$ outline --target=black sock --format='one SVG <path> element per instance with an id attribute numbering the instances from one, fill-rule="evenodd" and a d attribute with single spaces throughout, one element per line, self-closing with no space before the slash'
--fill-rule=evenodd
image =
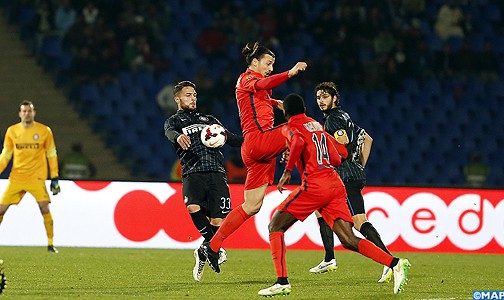
<path id="1" fill-rule="evenodd" d="M 361 225 L 360 232 L 365 238 L 373 243 L 388 254 L 391 254 L 386 247 L 382 241 L 380 235 L 370 222 L 366 222 Z"/>
<path id="2" fill-rule="evenodd" d="M 204 237 L 205 241 L 210 241 L 214 234 L 213 230 L 208 219 L 205 215 L 201 210 L 198 211 L 190 214 L 193 223 L 203 237 Z"/>
<path id="3" fill-rule="evenodd" d="M 282 285 L 286 285 L 289 284 L 288 277 L 278 277 L 277 280 L 276 284 L 277 283 L 278 283 Z"/>
<path id="4" fill-rule="evenodd" d="M 212 229 L 213 234 L 215 235 L 215 234 L 220 227 L 221 226 L 210 225 Z"/>
<path id="5" fill-rule="evenodd" d="M 335 258 L 334 255 L 334 234 L 332 230 L 325 221 L 322 217 L 317 218 L 320 228 L 320 232 L 324 247 L 325 251 L 325 257 L 324 262 L 328 262 Z"/>
<path id="6" fill-rule="evenodd" d="M 392 261 L 390 266 L 388 267 L 393 268 L 398 264 L 399 261 L 399 258 L 394 257 Z"/>

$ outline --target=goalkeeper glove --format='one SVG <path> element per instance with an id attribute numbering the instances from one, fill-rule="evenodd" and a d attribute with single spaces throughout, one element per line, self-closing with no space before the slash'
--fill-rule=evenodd
<path id="1" fill-rule="evenodd" d="M 6 277 L 4 273 L 3 266 L 3 260 L 0 259 L 0 294 L 2 294 L 2 291 L 7 287 L 6 282 Z"/>
<path id="2" fill-rule="evenodd" d="M 50 183 L 51 192 L 54 194 L 52 195 L 57 195 L 60 191 L 60 187 L 58 181 L 58 177 L 56 177 L 51 179 L 51 185 Z"/>

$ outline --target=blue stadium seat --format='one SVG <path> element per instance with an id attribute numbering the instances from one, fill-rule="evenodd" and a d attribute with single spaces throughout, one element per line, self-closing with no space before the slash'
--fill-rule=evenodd
<path id="1" fill-rule="evenodd" d="M 141 104 L 145 102 L 146 97 L 143 88 L 137 85 L 134 84 L 128 88 L 128 90 L 123 92 L 123 97 L 125 101 L 129 101 L 132 103 L 137 103 L 141 105 Z"/>
<path id="2" fill-rule="evenodd" d="M 450 47 L 452 51 L 456 51 L 454 52 L 461 50 L 462 47 L 465 39 L 462 37 L 454 36 L 450 36 L 446 41 Z"/>
<path id="3" fill-rule="evenodd" d="M 124 100 L 114 102 L 115 110 L 121 117 L 130 117 L 137 116 L 139 120 L 140 118 L 141 120 L 142 116 L 138 116 L 138 112 L 134 102 L 129 99 L 122 99 Z"/>
<path id="4" fill-rule="evenodd" d="M 99 89 L 97 85 L 93 83 L 89 83 L 87 84 L 83 84 L 79 89 L 79 99 L 85 103 L 100 103 L 101 101 L 101 97 Z"/>
<path id="5" fill-rule="evenodd" d="M 370 64 L 374 60 L 375 56 L 374 50 L 370 47 L 364 46 L 360 47 L 359 46 L 358 53 L 359 61 L 364 65 Z"/>
<path id="6" fill-rule="evenodd" d="M 431 96 L 433 95 L 437 96 L 441 95 L 441 84 L 439 80 L 437 79 L 432 78 L 428 78 L 423 81 L 422 88 L 422 94 Z"/>
<path id="7" fill-rule="evenodd" d="M 18 11 L 18 16 L 13 16 L 15 20 L 20 26 L 20 37 L 22 41 L 28 39 L 33 38 L 35 33 L 33 23 L 34 25 L 34 19 L 36 15 L 36 8 L 33 6 L 24 4 L 26 5 L 20 5 L 20 9 Z"/>
<path id="8" fill-rule="evenodd" d="M 495 4 L 487 4 L 482 7 L 482 13 L 485 17 L 485 19 L 493 23 L 499 23 L 501 20 L 501 11 L 499 7 Z"/>
<path id="9" fill-rule="evenodd" d="M 430 51 L 438 51 L 442 49 L 443 42 L 435 32 L 433 32 L 426 35 L 426 41 Z"/>
<path id="10" fill-rule="evenodd" d="M 156 86 L 156 81 L 153 72 L 149 70 L 145 69 L 133 73 L 133 77 L 135 84 L 141 86 L 146 91 L 154 91 L 154 90 Z"/>
<path id="11" fill-rule="evenodd" d="M 479 52 L 483 51 L 485 40 L 484 36 L 482 34 L 476 33 L 477 34 L 473 34 L 466 39 L 472 51 Z"/>
<path id="12" fill-rule="evenodd" d="M 411 95 L 417 96 L 420 92 L 419 84 L 417 80 L 414 78 L 404 78 L 402 81 L 402 87 L 403 91 Z"/>
<path id="13" fill-rule="evenodd" d="M 101 88 L 101 97 L 110 101 L 115 102 L 120 102 L 123 98 L 120 85 L 116 82 L 112 82 L 104 85 Z"/>
<path id="14" fill-rule="evenodd" d="M 104 130 L 109 133 L 112 134 L 122 133 L 125 127 L 125 125 L 120 116 L 112 115 L 111 116 L 104 118 L 102 118 L 98 119 L 94 125 L 94 129 L 98 131 L 104 131 Z"/>
<path id="15" fill-rule="evenodd" d="M 54 58 L 58 57 L 63 54 L 62 46 L 62 42 L 60 38 L 57 36 L 45 36 L 42 42 L 40 50 L 40 54 L 45 57 L 49 57 Z"/>
<path id="16" fill-rule="evenodd" d="M 116 76 L 120 85 L 122 90 L 127 90 L 134 85 L 133 77 L 131 72 L 126 70 L 122 70 L 118 72 L 117 72 Z"/>
<path id="17" fill-rule="evenodd" d="M 152 151 L 150 145 L 145 143 L 136 143 L 131 146 L 131 149 L 129 153 L 129 154 L 132 159 L 145 162 L 152 160 Z"/>
<path id="18" fill-rule="evenodd" d="M 494 29 L 492 24 L 489 22 L 481 18 L 479 19 L 474 22 L 473 26 L 477 31 L 477 32 L 481 34 L 486 38 L 493 38 L 495 35 Z"/>

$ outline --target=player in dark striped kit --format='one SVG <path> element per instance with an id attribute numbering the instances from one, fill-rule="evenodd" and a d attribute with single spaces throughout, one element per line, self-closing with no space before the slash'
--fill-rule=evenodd
<path id="1" fill-rule="evenodd" d="M 208 148 L 201 142 L 200 135 L 201 130 L 208 124 L 217 124 L 222 125 L 219 120 L 212 116 L 196 112 L 197 93 L 195 84 L 189 81 L 183 81 L 174 86 L 174 99 L 178 106 L 178 111 L 165 121 L 164 128 L 166 137 L 173 143 L 182 166 L 182 178 L 184 202 L 195 226 L 207 242 L 209 242 L 231 209 L 231 202 L 223 155 L 218 148 Z M 194 255 L 196 262 L 193 272 L 193 276 L 196 281 L 200 281 L 203 274 L 206 257 L 200 257 L 196 248 Z M 243 137 L 233 134 L 226 130 L 227 139 L 226 143 L 231 146 L 240 147 L 243 142 Z M 219 252 L 219 263 L 223 263 L 226 259 L 226 252 L 222 248 Z"/>
<path id="2" fill-rule="evenodd" d="M 315 87 L 315 93 L 318 106 L 324 114 L 324 126 L 326 131 L 335 137 L 338 142 L 346 145 L 348 156 L 336 169 L 344 184 L 347 192 L 347 200 L 354 223 L 354 228 L 357 230 L 367 239 L 389 254 L 390 253 L 381 239 L 380 235 L 366 217 L 362 190 L 366 183 L 366 176 L 364 168 L 368 159 L 370 153 L 372 142 L 372 138 L 365 130 L 354 123 L 348 113 L 343 110 L 340 104 L 340 96 L 335 84 L 332 82 L 323 82 Z M 332 230 L 327 225 L 322 217 L 317 212 L 317 218 L 320 225 L 320 230 L 325 250 L 325 259 L 318 265 L 309 271 L 313 273 L 322 273 L 336 269 L 337 265 L 334 256 L 334 238 Z M 392 277 L 392 270 L 385 266 L 381 277 L 378 282 L 389 282 Z"/>

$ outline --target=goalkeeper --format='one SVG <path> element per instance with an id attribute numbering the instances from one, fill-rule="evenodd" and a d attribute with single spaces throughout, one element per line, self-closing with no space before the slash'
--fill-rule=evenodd
<path id="1" fill-rule="evenodd" d="M 48 177 L 48 164 L 51 177 L 51 190 L 54 196 L 60 192 L 58 181 L 58 163 L 55 143 L 51 129 L 47 126 L 34 121 L 36 113 L 34 105 L 31 101 L 23 101 L 20 105 L 19 111 L 20 123 L 10 126 L 6 132 L 2 151 L 0 155 L 0 174 L 4 171 L 13 156 L 13 163 L 9 178 L 9 183 L 0 201 L 0 224 L 2 223 L 4 216 L 10 205 L 17 205 L 28 191 L 36 200 L 38 204 L 43 218 L 48 240 L 48 252 L 57 253 L 56 249 L 53 245 L 53 219 L 49 209 L 50 198 L 45 185 L 45 181 Z"/>

